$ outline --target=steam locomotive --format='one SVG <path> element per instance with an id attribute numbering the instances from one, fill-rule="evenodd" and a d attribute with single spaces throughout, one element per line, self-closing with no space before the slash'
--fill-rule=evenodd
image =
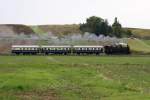
<path id="1" fill-rule="evenodd" d="M 124 43 L 120 43 L 112 45 L 98 46 L 69 46 L 71 45 L 63 46 L 49 46 L 41 45 L 43 46 L 35 45 L 12 45 L 12 49 L 11 50 L 12 54 L 19 55 L 34 55 L 41 54 L 50 55 L 54 54 L 57 55 L 55 54 L 62 55 L 73 55 L 71 54 L 76 55 L 97 55 L 104 54 L 104 53 L 108 55 L 119 54 L 130 54 L 130 49 L 128 45 Z"/>

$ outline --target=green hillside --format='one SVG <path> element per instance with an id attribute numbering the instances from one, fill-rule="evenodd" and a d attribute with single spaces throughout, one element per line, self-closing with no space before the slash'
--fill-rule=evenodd
<path id="1" fill-rule="evenodd" d="M 46 33 L 51 32 L 58 35 L 62 35 L 74 33 L 81 33 L 80 28 L 79 30 L 79 25 L 75 24 L 71 24 L 73 25 L 45 25 L 35 26 L 31 26 L 32 29 L 37 33 Z M 134 36 L 135 37 L 139 38 L 150 39 L 150 29 L 146 29 L 134 28 L 127 28 L 131 30 Z"/>
<path id="2" fill-rule="evenodd" d="M 146 44 L 150 45 L 150 40 L 143 40 Z"/>
<path id="3" fill-rule="evenodd" d="M 133 33 L 134 36 L 139 38 L 150 39 L 150 29 L 146 29 L 134 28 L 129 28 Z"/>
<path id="4" fill-rule="evenodd" d="M 147 54 L 150 54 L 150 44 L 149 46 L 150 42 L 150 41 L 148 41 L 144 40 L 146 41 L 142 40 L 144 41 L 137 39 L 128 39 L 128 43 L 133 53 Z"/>
<path id="5" fill-rule="evenodd" d="M 54 34 L 59 35 L 63 35 L 75 33 L 81 33 L 81 31 L 79 29 L 79 25 L 74 24 L 70 25 L 72 24 L 68 25 L 46 25 L 32 26 L 30 27 L 37 33 L 47 33 L 52 32 Z"/>

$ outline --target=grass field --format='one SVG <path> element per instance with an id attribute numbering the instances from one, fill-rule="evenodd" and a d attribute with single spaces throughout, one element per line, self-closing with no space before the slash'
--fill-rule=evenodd
<path id="1" fill-rule="evenodd" d="M 143 40 L 146 44 L 150 45 L 150 40 Z"/>
<path id="2" fill-rule="evenodd" d="M 150 56 L 130 56 L 132 57 L 124 56 L 121 57 L 117 56 L 104 56 L 100 57 L 96 56 L 0 56 L 0 100 L 150 100 Z"/>

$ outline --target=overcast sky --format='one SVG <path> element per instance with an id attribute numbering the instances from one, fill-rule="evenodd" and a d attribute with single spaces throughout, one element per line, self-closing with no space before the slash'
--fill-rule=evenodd
<path id="1" fill-rule="evenodd" d="M 135 27 L 146 28 L 150 28 L 150 0 L 0 0 L 0 24 L 29 24 L 33 25 L 40 24 L 76 24 L 80 23 L 85 22 L 86 18 L 90 16 L 98 16 L 108 20 L 111 24 L 114 19 L 114 17 L 118 17 L 120 21 L 121 24 L 125 27 Z"/>

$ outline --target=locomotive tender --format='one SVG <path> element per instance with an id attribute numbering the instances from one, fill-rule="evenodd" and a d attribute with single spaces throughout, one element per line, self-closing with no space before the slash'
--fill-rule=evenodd
<path id="1" fill-rule="evenodd" d="M 18 54 L 28 55 L 26 54 L 30 55 L 43 54 L 48 55 L 52 54 L 67 55 L 73 54 L 78 55 L 99 55 L 103 53 L 110 55 L 111 54 L 130 54 L 130 49 L 128 45 L 123 43 L 119 43 L 119 44 L 112 45 L 100 46 L 69 46 L 71 45 L 63 46 L 49 46 L 41 45 L 43 46 L 35 45 L 12 45 L 12 51 L 11 49 L 12 54 L 15 54 L 20 55 Z"/>

